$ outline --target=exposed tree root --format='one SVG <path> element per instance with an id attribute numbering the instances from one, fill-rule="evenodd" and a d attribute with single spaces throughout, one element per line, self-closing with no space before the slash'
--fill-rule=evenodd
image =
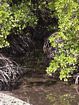
<path id="1" fill-rule="evenodd" d="M 17 84 L 17 83 L 21 82 L 19 80 L 23 74 L 24 74 L 29 70 L 31 69 L 27 68 L 24 68 L 23 66 L 23 68 L 19 66 L 16 62 L 11 60 L 11 59 L 6 57 L 0 53 L 0 90 L 10 90 L 10 89 L 15 87 Z"/>

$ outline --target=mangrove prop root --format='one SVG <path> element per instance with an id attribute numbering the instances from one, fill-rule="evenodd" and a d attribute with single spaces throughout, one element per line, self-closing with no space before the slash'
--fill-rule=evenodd
<path id="1" fill-rule="evenodd" d="M 75 80 L 75 84 L 78 85 L 79 83 L 78 79 L 79 81 L 79 75 L 77 75 Z"/>
<path id="2" fill-rule="evenodd" d="M 27 72 L 27 68 L 29 71 L 31 69 L 28 68 L 23 67 L 23 68 L 19 66 L 16 62 L 11 60 L 11 59 L 6 57 L 2 54 L 0 52 L 0 90 L 8 90 L 15 86 L 19 81 L 20 77 L 25 73 Z"/>

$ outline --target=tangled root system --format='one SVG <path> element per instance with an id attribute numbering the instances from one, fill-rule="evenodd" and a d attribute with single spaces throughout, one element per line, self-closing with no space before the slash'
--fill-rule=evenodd
<path id="1" fill-rule="evenodd" d="M 26 70 L 25 70 L 20 67 L 19 66 L 16 62 L 11 60 L 11 59 L 6 57 L 0 53 L 0 90 L 10 90 L 13 86 L 14 88 L 16 84 L 19 83 L 19 80 L 23 73 L 25 73 Z"/>

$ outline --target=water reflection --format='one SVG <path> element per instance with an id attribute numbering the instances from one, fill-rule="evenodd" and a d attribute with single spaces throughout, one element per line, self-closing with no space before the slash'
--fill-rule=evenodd
<path id="1" fill-rule="evenodd" d="M 52 94 L 47 95 L 47 99 L 51 102 L 51 105 L 76 105 L 77 103 L 75 99 L 76 99 L 76 96 L 68 93 L 67 93 L 63 95 L 56 95 L 56 96 Z"/>
<path id="2" fill-rule="evenodd" d="M 29 100 L 29 102 L 33 105 L 79 105 L 79 86 L 71 85 L 73 86 L 64 83 L 62 82 L 57 82 L 53 80 L 55 79 L 49 78 L 51 79 L 47 78 L 46 77 L 44 73 L 43 75 L 43 71 L 44 71 L 46 66 L 44 67 L 45 64 L 44 63 L 42 58 L 40 63 L 39 60 L 40 62 L 40 57 L 39 59 L 34 57 L 33 59 L 32 56 L 30 58 L 26 57 L 27 59 L 24 60 L 24 57 L 21 61 L 20 64 L 24 63 L 23 66 L 26 65 L 24 66 L 30 67 L 34 70 L 37 70 L 29 73 L 27 73 L 26 77 L 23 78 L 23 82 L 22 83 L 17 90 L 12 90 L 12 93 L 17 97 L 25 101 Z"/>
<path id="3" fill-rule="evenodd" d="M 73 86 L 71 86 L 67 84 L 61 83 L 63 82 L 58 82 L 58 83 L 47 86 L 42 84 L 39 86 L 40 85 L 36 86 L 38 85 L 32 85 L 28 84 L 30 85 L 28 88 L 27 83 L 27 76 L 25 80 L 24 78 L 24 84 L 22 84 L 20 88 L 16 90 L 13 90 L 13 93 L 23 100 L 26 101 L 27 101 L 26 98 L 26 97 L 29 98 L 29 102 L 33 105 L 79 105 L 79 86 L 71 85 Z M 34 77 L 32 80 L 32 77 L 30 81 L 33 81 Z M 37 78 L 37 80 L 41 80 L 39 79 Z M 29 77 L 28 81 L 30 79 Z M 35 83 L 35 80 L 34 81 Z"/>
<path id="4" fill-rule="evenodd" d="M 79 85 L 74 85 L 74 87 L 76 91 L 76 92 L 79 96 Z"/>

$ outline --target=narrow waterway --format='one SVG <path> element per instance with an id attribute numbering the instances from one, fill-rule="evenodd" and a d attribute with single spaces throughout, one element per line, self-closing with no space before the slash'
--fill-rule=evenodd
<path id="1" fill-rule="evenodd" d="M 17 89 L 10 91 L 12 92 L 7 92 L 5 93 L 10 93 L 10 94 L 23 100 L 32 104 L 33 105 L 79 105 L 79 87 L 74 85 L 70 85 L 64 82 L 58 81 L 54 80 L 56 79 L 50 78 L 46 75 L 44 71 L 45 71 L 47 65 L 47 61 L 46 63 L 45 58 L 39 56 L 43 54 L 41 53 L 37 53 L 37 55 L 35 54 L 36 56 L 35 57 L 31 55 L 30 55 L 29 59 L 28 57 L 25 57 L 19 60 L 19 58 L 16 60 L 19 61 L 22 66 L 25 66 L 33 69 L 33 71 L 27 73 L 22 79 L 22 83 Z"/>
<path id="2" fill-rule="evenodd" d="M 79 105 L 79 99 L 78 90 L 78 86 L 73 85 L 69 85 L 63 82 L 59 82 L 55 83 L 55 81 L 51 80 L 45 78 L 40 76 L 41 77 L 35 77 L 35 75 L 30 78 L 28 77 L 23 78 L 23 82 L 18 89 L 12 91 L 13 94 L 17 97 L 32 104 L 33 105 Z"/>

